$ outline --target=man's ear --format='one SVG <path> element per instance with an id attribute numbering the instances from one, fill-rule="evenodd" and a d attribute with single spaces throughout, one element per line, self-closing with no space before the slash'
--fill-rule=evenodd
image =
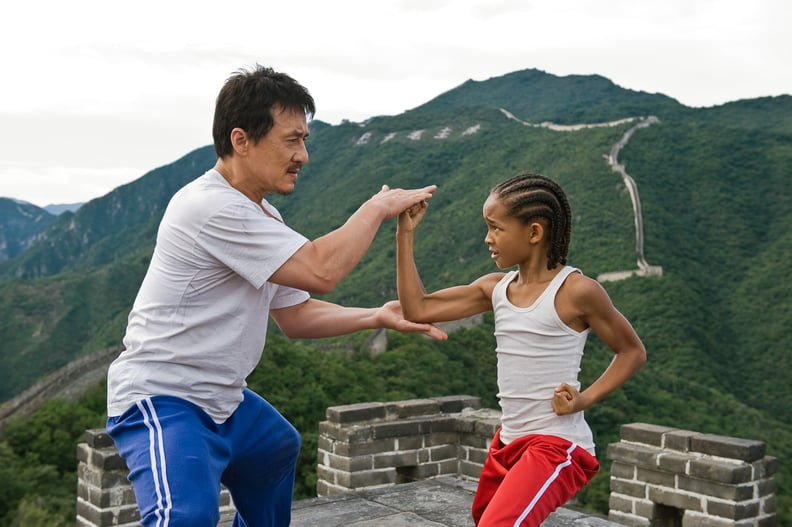
<path id="1" fill-rule="evenodd" d="M 234 149 L 235 153 L 242 155 L 246 154 L 249 143 L 249 139 L 247 134 L 244 129 L 238 128 L 234 128 L 231 132 L 231 144 Z"/>

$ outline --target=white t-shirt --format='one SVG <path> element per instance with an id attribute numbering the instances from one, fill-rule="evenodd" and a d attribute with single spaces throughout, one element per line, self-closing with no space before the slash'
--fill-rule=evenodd
<path id="1" fill-rule="evenodd" d="M 264 200 L 261 204 L 270 214 L 235 189 L 216 170 L 210 170 L 177 192 L 170 201 L 159 228 L 154 253 L 128 319 L 127 331 L 123 341 L 125 349 L 108 369 L 108 416 L 118 416 L 134 403 L 148 396 L 169 395 L 185 399 L 199 406 L 217 423 L 225 421 L 242 401 L 246 378 L 258 363 L 264 347 L 270 310 L 295 305 L 308 300 L 309 293 L 268 282 L 269 277 L 308 240 L 286 226 L 277 210 Z"/>
<path id="2" fill-rule="evenodd" d="M 499 401 L 502 411 L 500 438 L 504 444 L 529 434 L 554 435 L 575 443 L 594 455 L 594 443 L 591 431 L 582 411 L 558 417 L 553 410 L 551 402 L 556 387 L 565 382 L 579 390 L 578 374 L 585 344 L 590 328 L 578 333 L 559 318 L 555 308 L 555 296 L 568 275 L 579 270 L 566 265 L 554 278 L 532 305 L 524 308 L 516 306 L 509 301 L 507 295 L 508 285 L 517 277 L 517 271 L 508 272 L 495 287 L 492 296 L 495 324 L 495 335 L 497 344 Z"/>

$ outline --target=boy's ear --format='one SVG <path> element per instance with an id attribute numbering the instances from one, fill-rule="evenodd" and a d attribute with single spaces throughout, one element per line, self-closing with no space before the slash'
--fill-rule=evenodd
<path id="1" fill-rule="evenodd" d="M 537 222 L 532 222 L 529 226 L 529 241 L 532 243 L 538 243 L 542 241 L 545 236 L 545 227 L 541 223 Z"/>

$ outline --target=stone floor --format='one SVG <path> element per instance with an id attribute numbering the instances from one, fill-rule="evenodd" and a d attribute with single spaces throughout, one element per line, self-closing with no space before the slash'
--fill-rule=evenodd
<path id="1" fill-rule="evenodd" d="M 473 527 L 470 510 L 476 482 L 468 479 L 448 476 L 372 490 L 348 492 L 332 496 L 294 502 L 291 527 Z M 565 507 L 559 509 L 543 523 L 543 527 L 618 527 L 619 524 Z M 231 519 L 225 517 L 217 527 L 230 527 Z"/>

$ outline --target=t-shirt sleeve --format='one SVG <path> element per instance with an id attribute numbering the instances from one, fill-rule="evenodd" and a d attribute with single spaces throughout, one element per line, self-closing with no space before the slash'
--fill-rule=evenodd
<path id="1" fill-rule="evenodd" d="M 264 214 L 254 206 L 234 204 L 224 208 L 214 214 L 204 225 L 199 236 L 201 248 L 252 284 L 255 288 L 260 288 L 271 276 L 282 265 L 307 242 L 307 238 L 293 230 L 278 219 Z"/>
<path id="2" fill-rule="evenodd" d="M 278 285 L 277 290 L 270 303 L 270 309 L 276 309 L 294 306 L 303 302 L 307 301 L 311 296 L 305 291 L 282 285 Z"/>

